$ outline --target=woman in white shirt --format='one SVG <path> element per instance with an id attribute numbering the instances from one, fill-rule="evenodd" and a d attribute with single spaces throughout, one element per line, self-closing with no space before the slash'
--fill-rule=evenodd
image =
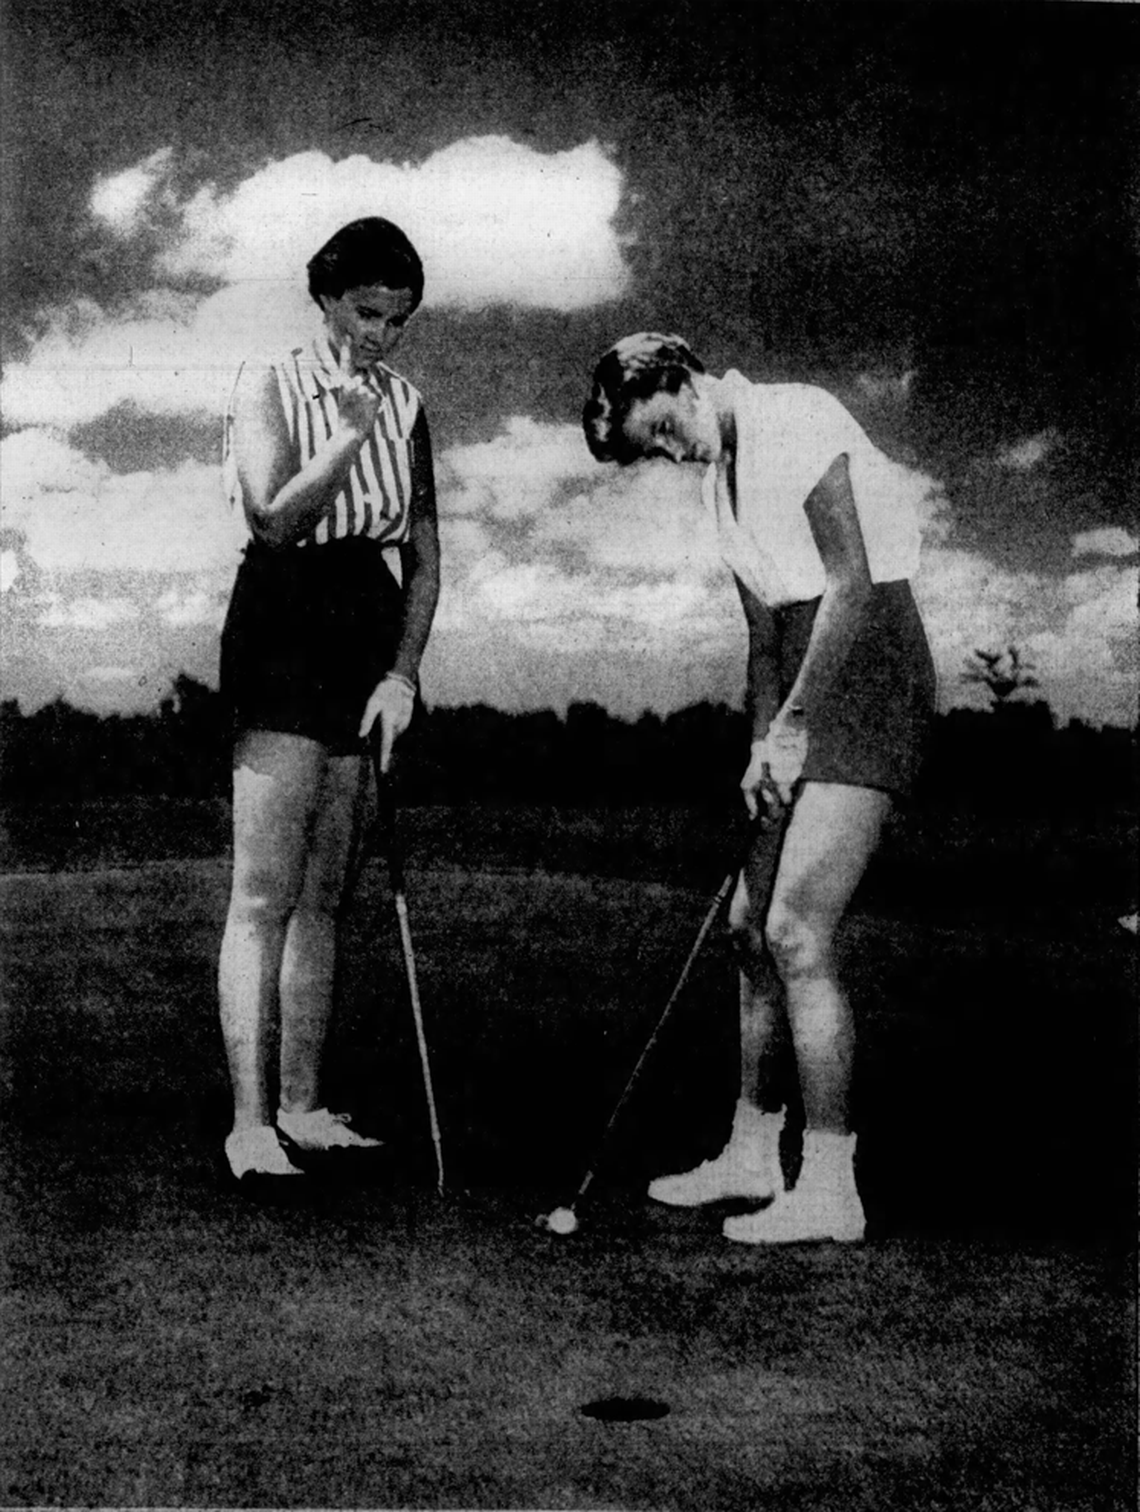
<path id="1" fill-rule="evenodd" d="M 838 401 L 820 388 L 797 384 L 753 384 L 734 371 L 713 377 L 680 337 L 644 332 L 621 341 L 600 359 L 582 420 L 593 456 L 625 464 L 653 456 L 704 468 L 703 500 L 715 517 L 721 550 L 736 579 L 749 630 L 748 707 L 752 731 L 751 756 L 740 785 L 748 807 L 787 821 L 763 824 L 733 899 L 730 919 L 741 958 L 741 1089 L 728 1144 L 714 1160 L 650 1184 L 652 1198 L 679 1207 L 744 1197 L 768 1205 L 725 1221 L 726 1237 L 751 1243 L 862 1239 L 866 1221 L 855 1181 L 849 1104 L 854 1040 L 853 1017 L 833 967 L 834 932 L 877 845 L 893 802 L 911 791 L 935 699 L 933 662 L 909 584 L 919 565 L 919 527 L 913 508 L 898 495 L 897 472 Z M 780 1074 L 785 1024 L 790 1031 L 805 1115 L 804 1161 L 796 1187 L 786 1191 L 778 1157 L 785 1095 Z"/>

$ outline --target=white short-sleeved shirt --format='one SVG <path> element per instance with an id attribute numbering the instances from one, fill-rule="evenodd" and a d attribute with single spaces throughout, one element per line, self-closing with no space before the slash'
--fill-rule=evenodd
<path id="1" fill-rule="evenodd" d="M 705 477 L 701 493 L 716 522 L 722 556 L 740 579 L 770 608 L 813 599 L 823 594 L 827 576 L 804 507 L 808 496 L 839 455 L 847 455 L 853 494 L 872 579 L 876 583 L 912 579 L 919 567 L 920 529 L 915 507 L 899 486 L 903 470 L 876 447 L 844 405 L 823 389 L 805 384 L 753 384 L 733 369 L 723 379 L 731 388 L 737 426 L 735 515 L 724 463 L 712 464 Z"/>

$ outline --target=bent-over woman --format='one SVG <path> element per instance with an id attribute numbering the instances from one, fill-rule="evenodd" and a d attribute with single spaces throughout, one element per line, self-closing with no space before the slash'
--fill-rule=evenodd
<path id="1" fill-rule="evenodd" d="M 761 826 L 733 898 L 729 917 L 740 958 L 741 1086 L 729 1139 L 721 1154 L 692 1170 L 653 1181 L 649 1196 L 663 1203 L 689 1207 L 741 1197 L 766 1206 L 724 1221 L 725 1236 L 748 1243 L 861 1239 L 866 1222 L 854 1174 L 855 1142 L 849 1109 L 854 1036 L 851 1011 L 834 971 L 835 930 L 880 838 L 891 804 L 911 791 L 934 702 L 934 668 L 910 586 L 920 558 L 917 515 L 892 486 L 892 465 L 834 396 L 810 385 L 753 383 L 733 369 L 715 378 L 677 336 L 645 332 L 619 341 L 598 363 L 582 422 L 594 457 L 624 463 L 656 457 L 704 468 L 703 497 L 739 591 L 750 636 L 746 695 L 753 744 L 741 785 L 750 813 L 762 806 L 786 819 Z M 780 1044 L 789 1028 L 805 1115 L 803 1163 L 796 1186 L 786 1191 L 778 1153 L 787 1089 L 780 1085 Z"/>
<path id="2" fill-rule="evenodd" d="M 420 665 L 439 596 L 439 557 L 430 438 L 420 394 L 386 364 L 423 295 L 421 259 L 403 232 L 386 220 L 368 217 L 341 228 L 308 263 L 308 290 L 323 315 L 323 330 L 268 364 L 242 367 L 226 422 L 225 471 L 231 499 L 243 508 L 251 536 L 238 572 L 222 637 L 220 686 L 233 726 L 234 875 L 219 970 L 221 1020 L 234 1093 L 234 1124 L 224 1148 L 232 1174 L 299 1175 L 289 1148 L 319 1151 L 375 1145 L 321 1100 L 320 1065 L 332 1004 L 339 915 L 368 788 L 367 737 L 377 737 L 384 771 L 415 710 Z M 268 1062 L 275 1039 L 279 1047 L 275 1077 Z M 398 554 L 399 577 L 388 567 L 391 553 Z"/>

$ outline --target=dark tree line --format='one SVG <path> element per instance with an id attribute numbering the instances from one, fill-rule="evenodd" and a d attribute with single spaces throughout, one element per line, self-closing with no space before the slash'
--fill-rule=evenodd
<path id="1" fill-rule="evenodd" d="M 570 805 L 649 802 L 732 804 L 747 752 L 748 732 L 744 714 L 722 705 L 697 704 L 663 718 L 650 714 L 625 722 L 592 703 L 572 704 L 564 718 L 550 711 L 511 714 L 483 705 L 437 708 L 424 713 L 406 739 L 399 780 L 405 802 L 526 801 Z M 0 704 L 0 799 L 10 804 L 152 795 L 187 798 L 225 797 L 229 783 L 228 743 L 219 696 L 184 674 L 155 714 L 98 716 L 57 700 L 26 716 L 13 700 Z M 998 698 L 989 712 L 955 710 L 935 720 L 919 802 L 1006 814 L 1079 812 L 1131 806 L 1135 787 L 1135 733 L 1115 728 L 1095 729 L 1076 721 L 1058 729 L 1046 704 Z"/>

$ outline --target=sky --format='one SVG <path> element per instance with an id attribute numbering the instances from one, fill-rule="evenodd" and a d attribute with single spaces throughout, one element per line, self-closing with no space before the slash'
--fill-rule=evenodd
<path id="1" fill-rule="evenodd" d="M 537 710 L 591 699 L 623 717 L 742 697 L 746 641 L 738 600 L 699 502 L 699 470 L 655 462 L 624 470 L 592 461 L 578 423 L 594 360 L 619 336 L 645 327 L 682 333 L 712 372 L 822 384 L 842 399 L 895 464 L 894 484 L 921 512 L 925 551 L 916 589 L 939 670 L 941 706 L 986 704 L 983 691 L 960 676 L 972 650 L 1014 644 L 1032 663 L 1057 719 L 1133 725 L 1137 717 L 1137 189 L 1136 6 L 1111 4 L 722 3 L 718 0 L 417 3 L 10 0 L 4 24 L 5 118 L 0 147 L 5 302 L 0 317 L 0 690 L 28 712 L 59 696 L 102 713 L 155 709 L 181 671 L 216 686 L 219 631 L 246 530 L 220 489 L 221 416 L 240 362 L 281 349 L 313 327 L 304 264 L 336 227 L 364 213 L 395 219 L 423 254 L 427 295 L 392 363 L 423 392 L 433 435 L 443 556 L 441 605 L 422 671 L 428 703 Z"/>

